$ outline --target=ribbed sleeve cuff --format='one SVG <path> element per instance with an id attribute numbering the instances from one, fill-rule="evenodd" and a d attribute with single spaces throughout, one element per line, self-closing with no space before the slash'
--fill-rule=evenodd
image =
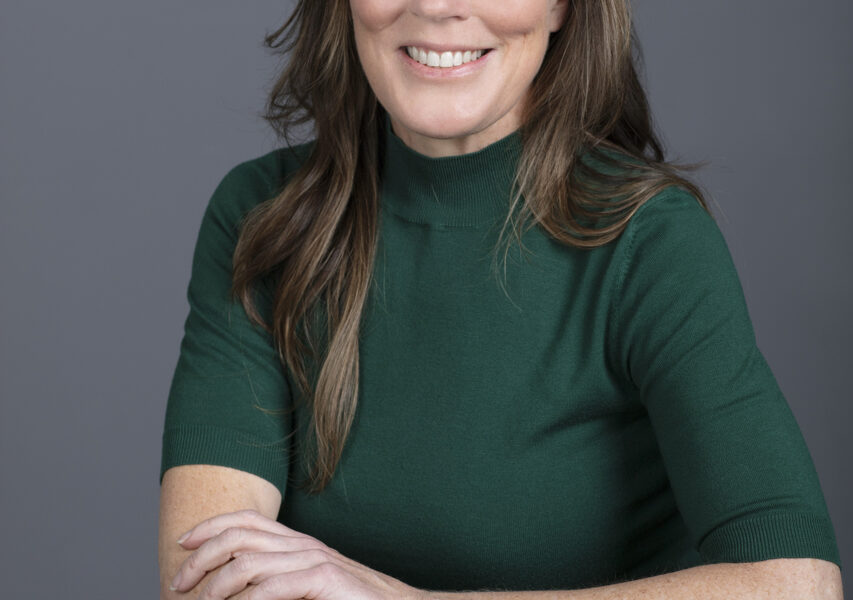
<path id="1" fill-rule="evenodd" d="M 841 568 L 840 555 L 832 524 L 827 518 L 808 513 L 778 513 L 747 518 L 730 522 L 712 531 L 699 545 L 699 551 L 704 563 L 737 562 L 752 562 L 780 558 L 815 558 L 833 562 Z"/>
<path id="2" fill-rule="evenodd" d="M 164 473 L 171 467 L 188 464 L 207 464 L 223 466 L 251 473 L 265 479 L 277 487 L 284 498 L 287 481 L 289 462 L 288 447 L 285 439 L 276 444 L 264 443 L 241 431 L 205 425 L 186 425 L 179 427 L 165 429 L 163 434 L 160 479 L 161 484 Z"/>

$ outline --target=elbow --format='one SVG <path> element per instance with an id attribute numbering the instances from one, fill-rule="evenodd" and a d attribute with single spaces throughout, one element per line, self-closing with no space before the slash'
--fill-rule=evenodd
<path id="1" fill-rule="evenodd" d="M 785 595 L 780 597 L 802 600 L 843 600 L 842 581 L 840 569 L 836 564 L 825 560 L 809 558 L 796 558 L 792 559 L 773 559 L 749 564 L 749 568 L 760 574 L 762 580 L 767 582 L 767 589 L 784 590 Z"/>

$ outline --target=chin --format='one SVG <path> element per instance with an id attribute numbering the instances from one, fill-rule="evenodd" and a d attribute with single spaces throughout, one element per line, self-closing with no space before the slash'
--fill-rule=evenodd
<path id="1" fill-rule="evenodd" d="M 450 116 L 444 114 L 440 115 L 421 115 L 415 118 L 407 119 L 400 119 L 399 123 L 406 129 L 421 136 L 437 139 L 447 139 L 462 138 L 477 133 L 483 129 L 480 120 L 469 116 Z"/>

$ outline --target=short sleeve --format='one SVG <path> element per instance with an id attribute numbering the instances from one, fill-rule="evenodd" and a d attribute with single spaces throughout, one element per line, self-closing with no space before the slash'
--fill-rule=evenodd
<path id="1" fill-rule="evenodd" d="M 239 301 L 231 301 L 229 295 L 232 278 L 232 260 L 242 218 L 251 207 L 272 195 L 267 173 L 256 165 L 260 158 L 237 165 L 222 180 L 213 194 L 203 216 L 193 256 L 191 275 L 187 295 L 189 306 L 179 356 L 169 391 L 162 441 L 161 481 L 167 469 L 182 464 L 209 464 L 225 466 L 255 474 L 273 483 L 284 496 L 289 464 L 287 437 L 291 427 L 291 391 L 271 336 L 250 320 Z M 259 311 L 266 319 L 271 303 L 271 290 L 264 285 L 255 287 Z"/>
<path id="2" fill-rule="evenodd" d="M 814 464 L 794 416 L 757 344 L 740 282 L 724 239 L 714 220 L 687 191 L 671 187 L 648 201 L 634 216 L 625 232 L 624 262 L 613 306 L 613 359 L 637 390 L 651 420 L 677 504 L 687 524 L 691 541 L 705 563 L 761 561 L 776 558 L 818 558 L 841 565 L 837 543 Z"/>

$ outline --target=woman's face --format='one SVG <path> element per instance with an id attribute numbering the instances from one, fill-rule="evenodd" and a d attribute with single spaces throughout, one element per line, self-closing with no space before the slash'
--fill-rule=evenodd
<path id="1" fill-rule="evenodd" d="M 542 62 L 550 33 L 562 26 L 568 0 L 350 0 L 356 45 L 364 72 L 379 101 L 389 114 L 395 133 L 413 149 L 430 156 L 444 156 L 476 151 L 516 130 L 521 125 L 521 113 L 526 93 Z"/>

